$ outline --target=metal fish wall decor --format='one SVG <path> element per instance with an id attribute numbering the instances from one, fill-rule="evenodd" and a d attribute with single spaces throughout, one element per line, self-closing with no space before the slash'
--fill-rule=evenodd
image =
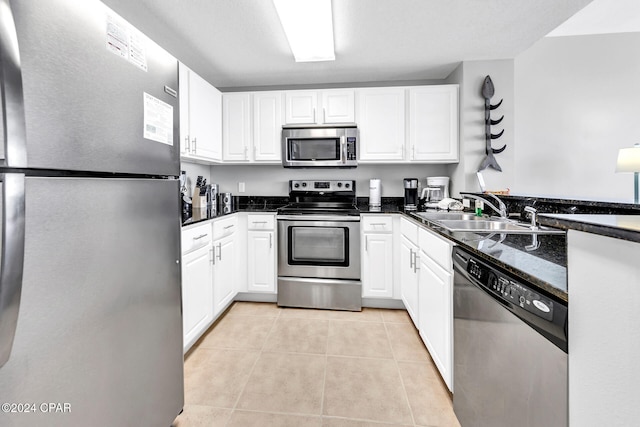
<path id="1" fill-rule="evenodd" d="M 503 152 L 506 148 L 506 144 L 502 147 L 498 149 L 492 148 L 492 140 L 500 138 L 504 134 L 504 129 L 497 134 L 493 134 L 491 131 L 491 126 L 499 124 L 503 120 L 504 116 L 503 114 L 498 120 L 491 119 L 491 111 L 499 108 L 503 101 L 502 98 L 497 104 L 493 105 L 490 103 L 490 99 L 494 96 L 495 90 L 493 83 L 489 75 L 487 75 L 484 80 L 482 87 L 482 96 L 484 97 L 485 117 L 485 149 L 487 156 L 482 162 L 478 171 L 482 171 L 488 167 L 491 167 L 498 171 L 502 171 L 494 155 Z"/>

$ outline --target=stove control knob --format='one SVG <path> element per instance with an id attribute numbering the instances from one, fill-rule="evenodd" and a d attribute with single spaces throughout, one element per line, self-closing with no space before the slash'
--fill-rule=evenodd
<path id="1" fill-rule="evenodd" d="M 349 182 L 348 184 L 347 182 L 345 185 L 346 188 L 349 188 L 350 186 Z"/>
<path id="2" fill-rule="evenodd" d="M 305 183 L 304 181 L 302 184 L 302 187 L 306 187 L 307 185 L 306 181 Z"/>
<path id="3" fill-rule="evenodd" d="M 295 183 L 294 186 L 294 188 L 299 188 L 300 186 L 300 184 L 299 183 Z"/>
<path id="4" fill-rule="evenodd" d="M 339 188 L 342 187 L 342 183 L 340 182 L 338 182 L 337 185 Z"/>

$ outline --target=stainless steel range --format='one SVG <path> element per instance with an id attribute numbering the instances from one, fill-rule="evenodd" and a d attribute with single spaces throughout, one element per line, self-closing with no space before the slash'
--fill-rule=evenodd
<path id="1" fill-rule="evenodd" d="M 289 184 L 289 194 L 290 204 L 278 210 L 278 306 L 284 306 L 361 311 L 360 227 L 359 211 L 356 206 L 356 182 L 351 180 L 343 181 L 329 180 L 321 181 L 291 180 Z"/>

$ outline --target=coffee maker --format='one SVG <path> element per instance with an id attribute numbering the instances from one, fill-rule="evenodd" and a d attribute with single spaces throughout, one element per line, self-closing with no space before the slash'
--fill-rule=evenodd
<path id="1" fill-rule="evenodd" d="M 418 178 L 406 178 L 403 180 L 404 184 L 404 211 L 416 211 L 418 202 Z"/>
<path id="2" fill-rule="evenodd" d="M 437 208 L 440 201 L 449 197 L 449 177 L 443 176 L 437 177 L 427 177 L 427 185 L 422 192 L 421 197 L 424 201 L 424 206 L 427 208 Z"/>

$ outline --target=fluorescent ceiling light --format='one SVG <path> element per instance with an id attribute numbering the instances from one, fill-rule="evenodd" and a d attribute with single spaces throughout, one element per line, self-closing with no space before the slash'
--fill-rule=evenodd
<path id="1" fill-rule="evenodd" d="M 272 0 L 275 6 L 295 59 L 298 62 L 326 61 L 335 60 L 332 17 L 331 0 Z"/>

